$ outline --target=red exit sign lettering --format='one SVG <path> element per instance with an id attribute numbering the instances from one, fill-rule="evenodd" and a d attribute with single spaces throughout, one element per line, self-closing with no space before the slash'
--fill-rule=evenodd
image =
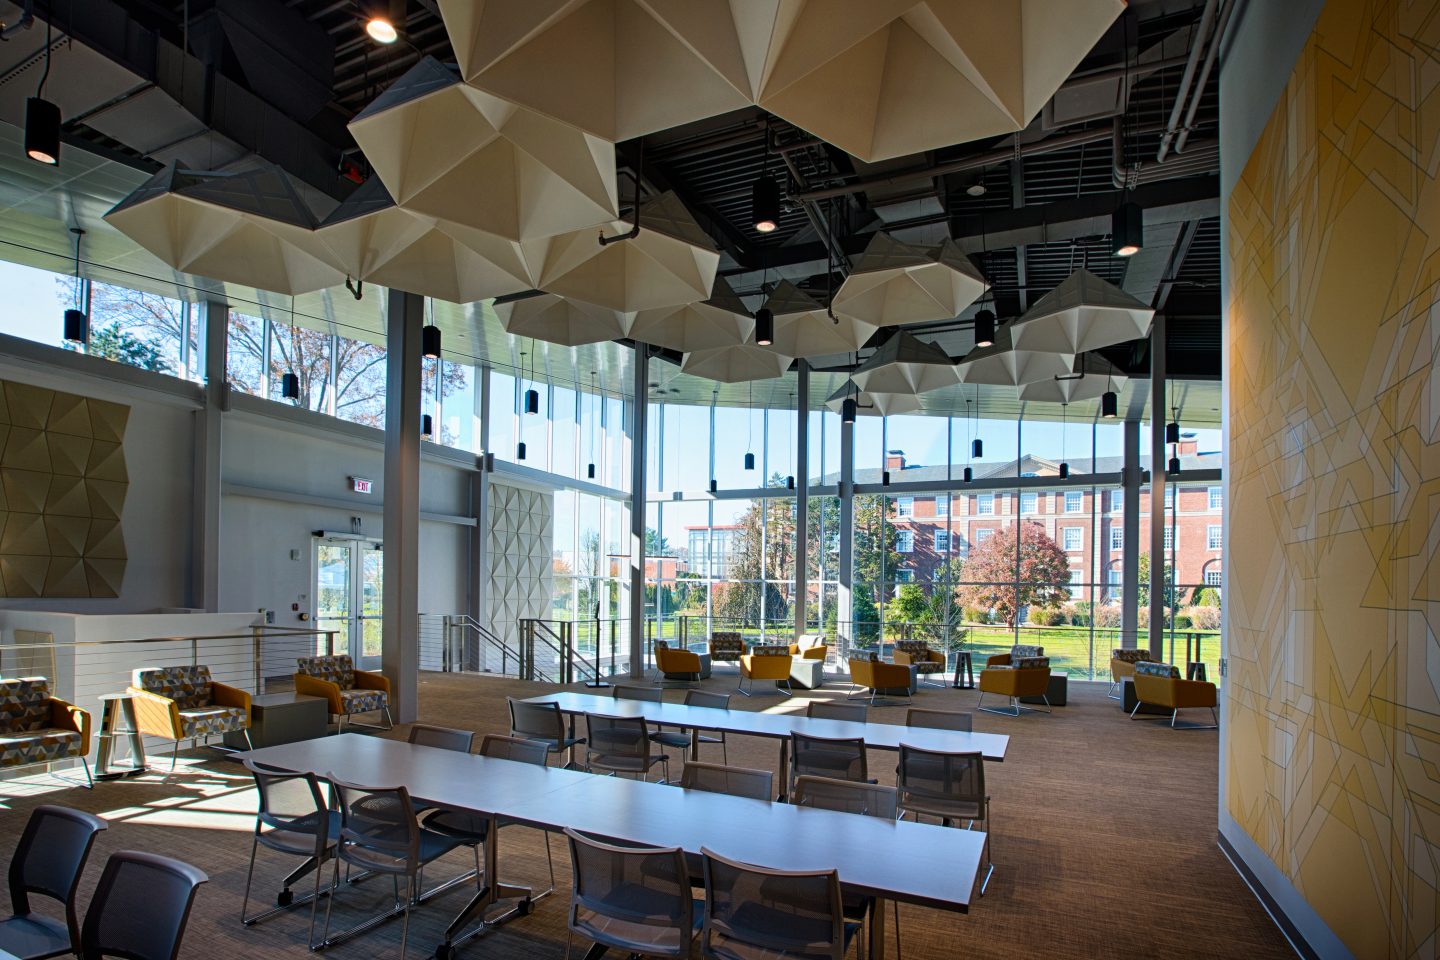
<path id="1" fill-rule="evenodd" d="M 373 481 L 369 479 L 351 476 L 349 479 L 352 491 L 361 494 L 372 494 Z"/>

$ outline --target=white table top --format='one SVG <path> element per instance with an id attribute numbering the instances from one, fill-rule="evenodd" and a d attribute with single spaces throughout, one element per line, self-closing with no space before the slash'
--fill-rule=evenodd
<path id="1" fill-rule="evenodd" d="M 271 766 L 377 786 L 405 786 L 418 800 L 552 829 L 567 827 L 604 837 L 657 846 L 675 846 L 694 856 L 704 847 L 733 859 L 779 869 L 837 869 L 845 889 L 951 911 L 967 912 L 980 868 L 984 836 L 979 832 L 768 802 L 477 756 L 358 734 L 345 734 L 254 750 L 240 755 Z"/>
<path id="2" fill-rule="evenodd" d="M 892 724 L 809 718 L 800 713 L 767 713 L 615 698 L 610 696 L 569 692 L 560 692 L 528 699 L 535 703 L 556 702 L 566 714 L 594 713 L 615 716 L 642 716 L 650 723 L 787 740 L 792 732 L 827 738 L 863 738 L 868 748 L 898 750 L 901 743 L 922 749 L 952 752 L 980 752 L 987 761 L 1000 762 L 1004 760 L 1008 745 L 1008 735 L 944 730 L 925 727 L 909 727 Z"/>

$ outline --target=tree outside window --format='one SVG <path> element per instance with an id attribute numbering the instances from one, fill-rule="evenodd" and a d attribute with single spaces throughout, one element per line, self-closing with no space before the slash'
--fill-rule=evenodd
<path id="1" fill-rule="evenodd" d="M 1022 610 L 1028 607 L 1054 607 L 1069 599 L 1070 565 L 1068 558 L 1039 522 L 1023 521 L 1020 527 L 1017 564 L 1016 544 L 1010 536 L 978 539 L 964 563 L 963 576 L 968 582 L 957 590 L 958 599 L 964 606 L 992 610 L 1013 629 Z"/>

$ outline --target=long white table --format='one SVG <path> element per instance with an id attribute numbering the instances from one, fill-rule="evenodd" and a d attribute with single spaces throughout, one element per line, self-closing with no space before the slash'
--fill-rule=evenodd
<path id="1" fill-rule="evenodd" d="M 980 868 L 984 836 L 978 832 L 780 804 L 477 756 L 358 734 L 346 734 L 249 751 L 239 755 L 274 767 L 375 786 L 404 786 L 416 800 L 477 814 L 491 820 L 482 888 L 451 925 L 436 955 L 447 956 L 463 938 L 460 931 L 501 899 L 517 894 L 498 883 L 498 820 L 513 821 L 551 831 L 566 827 L 608 838 L 646 845 L 678 847 L 697 858 L 703 846 L 729 858 L 785 870 L 837 869 L 844 889 L 878 898 L 870 927 L 870 956 L 883 960 L 884 900 L 890 899 L 949 911 L 968 912 Z"/>

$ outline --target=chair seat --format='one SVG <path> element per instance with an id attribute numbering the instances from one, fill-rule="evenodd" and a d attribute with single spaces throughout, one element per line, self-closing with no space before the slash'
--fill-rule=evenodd
<path id="1" fill-rule="evenodd" d="M 349 862 L 377 872 L 403 874 L 408 872 L 404 857 L 398 858 L 385 851 L 352 845 L 345 849 L 344 859 Z M 419 863 L 426 864 L 467 843 L 463 840 L 423 828 L 420 832 Z"/>
<path id="2" fill-rule="evenodd" d="M 691 744 L 691 738 L 688 733 L 678 730 L 673 731 L 664 730 L 651 734 L 649 739 L 653 742 L 676 748 L 688 748 Z"/>
<path id="3" fill-rule="evenodd" d="M 263 832 L 259 835 L 259 842 L 264 846 L 277 851 L 299 856 L 313 855 L 315 847 L 315 834 L 292 830 L 274 829 Z M 340 827 L 340 820 L 338 816 L 331 816 L 328 826 L 328 846 L 334 844 L 338 839 Z M 297 825 L 302 825 L 307 822 L 313 823 L 317 818 L 312 816 L 301 820 L 293 821 Z"/>
<path id="4" fill-rule="evenodd" d="M 26 916 L 14 916 L 0 922 L 0 950 L 21 960 L 35 960 L 72 953 L 72 946 L 69 932 L 65 922 L 34 914 Z"/>
<path id="5" fill-rule="evenodd" d="M 911 664 L 921 673 L 945 672 L 946 668 L 944 663 L 936 661 L 916 661 Z"/>
<path id="6" fill-rule="evenodd" d="M 651 754 L 647 759 L 638 757 L 592 753 L 586 759 L 587 766 L 605 771 L 631 773 L 646 773 L 652 767 L 661 762 L 668 762 L 669 758 L 664 754 Z"/>
<path id="7" fill-rule="evenodd" d="M 387 697 L 385 691 L 379 690 L 357 688 L 355 689 L 341 689 L 340 694 L 347 715 L 351 715 L 381 710 L 387 706 Z"/>
<path id="8" fill-rule="evenodd" d="M 657 952 L 686 956 L 685 944 L 680 942 L 678 930 L 624 920 L 620 918 L 593 913 L 581 907 L 576 925 L 576 931 L 596 942 L 604 944 L 617 950 L 647 955 Z M 613 908 L 618 912 L 633 912 L 644 916 L 654 898 L 654 892 L 634 884 L 623 884 L 603 898 L 607 908 Z M 704 904 L 702 900 L 694 900 L 692 908 L 692 935 L 703 926 Z"/>
<path id="9" fill-rule="evenodd" d="M 0 734 L 0 767 L 15 766 L 60 759 L 79 755 L 81 735 L 76 731 L 59 728 L 41 728 L 34 730 Z"/>
<path id="10" fill-rule="evenodd" d="M 179 709 L 178 714 L 183 735 L 181 739 L 219 734 L 246 729 L 248 725 L 248 714 L 243 708 L 209 705 Z"/>

